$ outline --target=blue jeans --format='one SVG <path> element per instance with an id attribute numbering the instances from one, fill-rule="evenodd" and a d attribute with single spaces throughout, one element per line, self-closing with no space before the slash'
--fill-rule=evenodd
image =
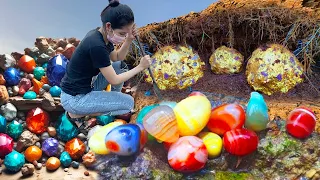
<path id="1" fill-rule="evenodd" d="M 134 100 L 132 96 L 120 92 L 122 88 L 123 83 L 116 85 L 111 85 L 111 91 L 109 92 L 104 91 L 109 83 L 100 72 L 94 81 L 93 79 L 93 91 L 86 94 L 81 94 L 74 96 L 68 94 L 62 91 L 61 96 L 61 104 L 64 109 L 68 112 L 77 115 L 83 115 L 83 116 L 95 114 L 101 114 L 113 116 L 125 114 L 129 112 L 133 109 L 134 105 Z M 117 74 L 127 71 L 127 67 L 121 67 L 121 61 L 117 61 L 111 64 Z"/>

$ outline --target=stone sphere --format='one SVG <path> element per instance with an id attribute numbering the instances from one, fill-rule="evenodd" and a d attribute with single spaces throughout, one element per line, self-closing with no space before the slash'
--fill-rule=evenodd
<path id="1" fill-rule="evenodd" d="M 225 46 L 220 47 L 214 51 L 209 60 L 209 62 L 211 66 L 211 70 L 216 74 L 234 74 L 239 73 L 241 72 L 243 68 L 244 58 L 242 54 L 236 50 Z"/>
<path id="2" fill-rule="evenodd" d="M 280 92 L 285 93 L 303 81 L 303 68 L 301 64 L 298 60 L 293 53 L 283 46 L 278 44 L 271 44 L 262 46 L 255 50 L 252 55 L 248 62 L 246 70 L 246 74 L 247 80 L 249 84 L 255 91 L 259 91 L 268 95 L 272 95 L 273 93 Z"/>
<path id="3" fill-rule="evenodd" d="M 196 83 L 204 74 L 202 69 L 205 64 L 200 58 L 198 54 L 195 53 L 191 47 L 179 46 L 165 46 L 157 51 L 152 57 L 152 62 L 150 68 L 159 87 L 159 88 L 163 90 L 168 89 L 184 89 Z M 147 76 L 146 81 L 152 84 L 152 79 L 149 74 L 148 70 L 145 70 Z"/>

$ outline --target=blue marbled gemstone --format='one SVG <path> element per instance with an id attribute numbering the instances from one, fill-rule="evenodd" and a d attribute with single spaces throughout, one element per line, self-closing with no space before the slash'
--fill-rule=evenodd
<path id="1" fill-rule="evenodd" d="M 140 141 L 141 131 L 139 126 L 135 124 L 125 124 L 117 127 L 113 129 L 106 135 L 105 140 L 106 147 L 112 152 L 118 155 L 123 156 L 130 156 L 138 152 L 140 147 Z"/>
<path id="2" fill-rule="evenodd" d="M 72 160 L 68 152 L 65 151 L 61 153 L 60 157 L 60 161 L 63 167 L 67 168 L 68 167 L 71 165 Z"/>
<path id="3" fill-rule="evenodd" d="M 14 86 L 19 84 L 20 80 L 20 71 L 14 68 L 11 67 L 7 69 L 4 73 L 5 74 L 3 74 L 6 81 L 7 86 Z"/>

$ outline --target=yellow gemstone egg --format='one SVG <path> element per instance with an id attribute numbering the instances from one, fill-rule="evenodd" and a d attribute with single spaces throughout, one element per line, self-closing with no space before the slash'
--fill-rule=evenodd
<path id="1" fill-rule="evenodd" d="M 214 158 L 219 156 L 222 150 L 222 144 L 223 146 L 222 138 L 218 135 L 214 133 L 210 132 L 202 132 L 198 134 L 198 137 L 202 139 L 207 149 L 209 156 L 209 158 Z"/>
<path id="2" fill-rule="evenodd" d="M 92 136 L 89 140 L 88 145 L 93 152 L 97 154 L 105 155 L 110 153 L 110 151 L 106 148 L 105 141 L 105 137 L 110 131 L 116 127 L 121 125 L 124 124 L 123 122 L 119 121 L 115 122 L 112 122 L 106 125 L 101 128 L 95 133 Z"/>
<path id="3" fill-rule="evenodd" d="M 179 134 L 182 136 L 188 136 L 197 135 L 207 124 L 209 120 L 211 112 L 211 104 L 207 97 L 203 96 L 190 96 L 177 103 L 177 104 L 174 108 L 174 110 L 178 126 Z"/>

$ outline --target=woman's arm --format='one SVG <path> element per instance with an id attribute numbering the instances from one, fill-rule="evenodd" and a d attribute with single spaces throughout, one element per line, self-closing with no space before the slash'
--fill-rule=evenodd
<path id="1" fill-rule="evenodd" d="M 121 48 L 117 51 L 115 50 L 110 53 L 110 57 L 111 61 L 115 62 L 120 60 L 124 60 L 127 55 L 129 51 L 130 46 L 133 40 L 127 38 L 125 42 L 122 44 Z"/>
<path id="2" fill-rule="evenodd" d="M 101 68 L 100 69 L 100 70 L 103 75 L 111 85 L 116 85 L 126 81 L 131 78 L 137 74 L 150 66 L 151 60 L 149 56 L 148 55 L 141 58 L 140 63 L 139 65 L 129 71 L 120 74 L 116 74 L 116 73 L 111 65 L 107 67 Z"/>

